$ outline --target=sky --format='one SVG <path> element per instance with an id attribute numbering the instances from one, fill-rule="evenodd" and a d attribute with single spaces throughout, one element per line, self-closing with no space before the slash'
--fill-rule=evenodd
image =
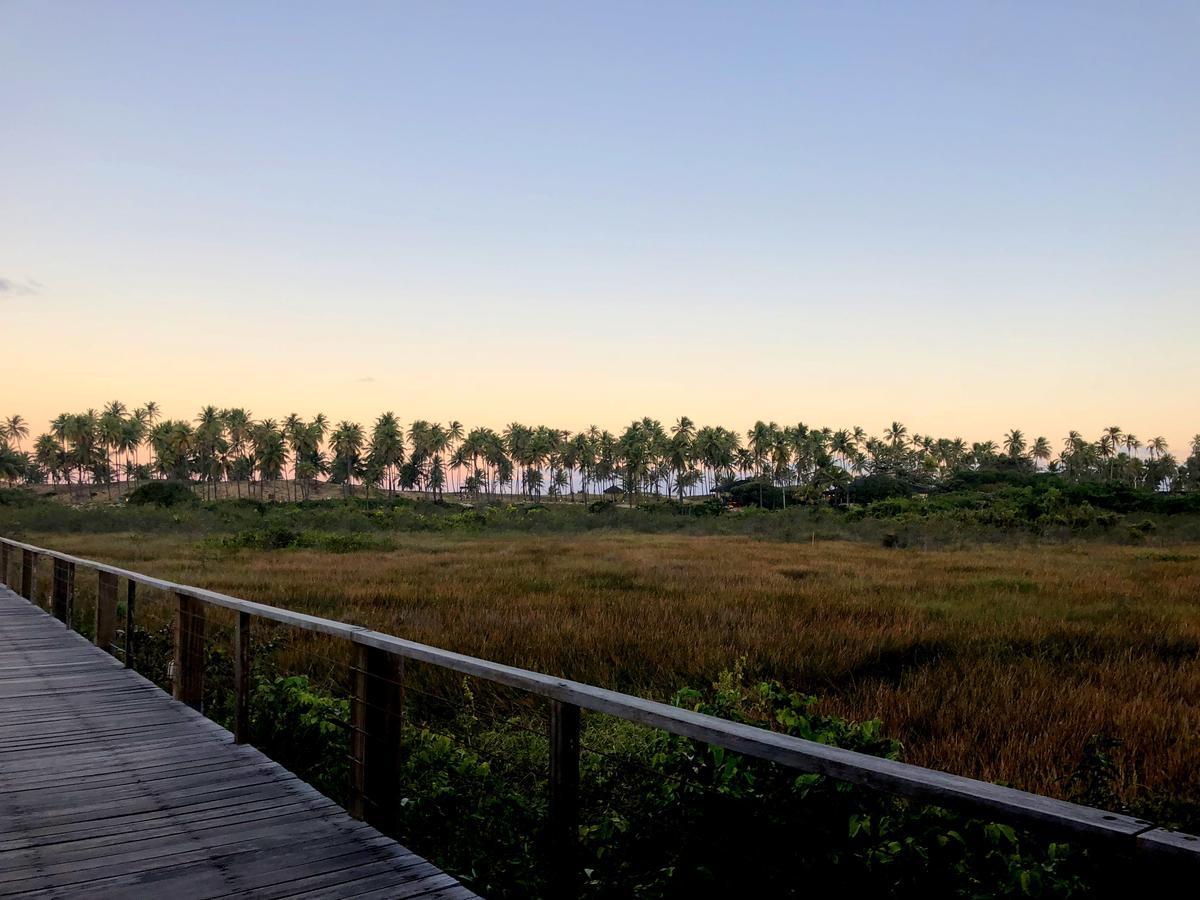
<path id="1" fill-rule="evenodd" d="M 387 408 L 404 419 L 616 428 L 641 415 L 746 428 L 756 419 L 880 430 L 895 418 L 920 433 L 988 440 L 1013 427 L 1052 438 L 1117 424 L 1145 439 L 1162 433 L 1180 451 L 1200 422 L 1200 4 L 1149 2 L 752 3 L 154 2 L 0 0 L 0 414 L 21 413 L 38 431 L 60 411 L 156 400 L 168 417 L 192 417 L 202 404 L 246 406 L 258 416 L 326 414 L 366 422 Z"/>

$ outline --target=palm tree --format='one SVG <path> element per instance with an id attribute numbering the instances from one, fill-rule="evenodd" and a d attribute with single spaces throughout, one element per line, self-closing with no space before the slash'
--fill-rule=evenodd
<path id="1" fill-rule="evenodd" d="M 28 424 L 20 414 L 14 414 L 0 422 L 0 437 L 5 437 L 14 441 L 18 452 L 22 450 L 22 441 L 29 436 L 30 432 Z"/>
<path id="2" fill-rule="evenodd" d="M 1048 439 L 1042 436 L 1038 436 L 1035 440 L 1030 452 L 1030 456 L 1035 460 L 1035 463 L 1047 463 L 1051 458 L 1053 454 Z"/>
<path id="3" fill-rule="evenodd" d="M 388 411 L 379 416 L 373 426 L 367 465 L 368 483 L 386 482 L 389 495 L 394 496 L 396 475 L 405 458 L 403 431 L 394 412 Z"/>
<path id="4" fill-rule="evenodd" d="M 252 466 L 246 454 L 251 439 L 252 423 L 252 416 L 245 408 L 237 407 L 221 411 L 221 417 L 224 421 L 228 443 L 228 455 L 227 469 L 229 480 L 236 481 L 239 499 L 242 495 L 242 480 L 249 477 Z"/>
<path id="5" fill-rule="evenodd" d="M 365 443 L 365 432 L 360 424 L 347 421 L 338 422 L 331 435 L 330 446 L 332 455 L 331 480 L 342 485 L 343 497 L 353 497 L 353 480 L 362 478 L 365 470 L 363 451 Z"/>
<path id="6" fill-rule="evenodd" d="M 105 405 L 98 422 L 98 435 L 101 446 L 105 453 L 107 462 L 113 471 L 120 471 L 117 459 L 123 440 L 126 409 L 125 405 L 119 400 L 115 400 Z M 111 497 L 111 479 L 109 485 L 109 492 Z"/>
<path id="7" fill-rule="evenodd" d="M 694 456 L 694 441 L 695 429 L 691 420 L 684 416 L 679 418 L 673 428 L 668 453 L 668 463 L 675 476 L 676 489 L 680 504 L 683 503 L 685 480 L 685 474 L 690 470 Z"/>
<path id="8" fill-rule="evenodd" d="M 1003 445 L 1010 460 L 1017 460 L 1023 457 L 1026 447 L 1026 441 L 1023 433 L 1021 430 L 1014 428 L 1004 435 Z"/>
<path id="9" fill-rule="evenodd" d="M 759 506 L 763 504 L 762 481 L 765 477 L 766 467 L 768 456 L 775 442 L 771 427 L 759 420 L 747 433 L 747 442 L 753 467 L 757 470 L 759 481 Z"/>
<path id="10" fill-rule="evenodd" d="M 45 433 L 38 436 L 34 445 L 34 458 L 49 474 L 53 482 L 57 483 L 60 477 L 64 475 L 66 465 L 65 454 L 58 439 L 52 433 Z"/>
<path id="11" fill-rule="evenodd" d="M 452 420 L 447 427 L 446 432 L 447 443 L 446 448 L 446 452 L 451 456 L 451 467 L 454 468 L 453 461 L 462 442 L 464 437 L 464 427 L 460 421 Z"/>
<path id="12" fill-rule="evenodd" d="M 222 414 L 214 405 L 208 405 L 201 410 L 196 419 L 196 466 L 205 484 L 205 496 L 209 496 L 210 490 L 214 500 L 217 495 L 217 485 L 225 468 L 224 457 L 230 446 L 225 436 L 226 423 Z"/>
<path id="13" fill-rule="evenodd" d="M 287 459 L 287 453 L 284 435 L 279 425 L 271 418 L 259 423 L 252 429 L 251 438 L 255 463 L 259 473 L 260 499 L 264 494 L 266 481 L 275 481 L 281 478 Z"/>

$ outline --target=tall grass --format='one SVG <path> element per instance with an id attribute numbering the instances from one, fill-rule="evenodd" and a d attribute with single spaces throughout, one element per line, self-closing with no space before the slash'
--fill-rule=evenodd
<path id="1" fill-rule="evenodd" d="M 682 684 L 703 684 L 744 656 L 751 677 L 771 678 L 821 698 L 825 710 L 857 720 L 881 718 L 887 733 L 902 740 L 909 761 L 1053 795 L 1070 794 L 1068 779 L 1097 735 L 1119 740 L 1113 751 L 1114 799 L 1137 808 L 1165 804 L 1177 819 L 1200 804 L 1200 549 L 1179 544 L 1168 550 L 1098 544 L 983 546 L 954 550 L 891 549 L 847 542 L 781 543 L 738 537 L 614 534 L 485 537 L 403 534 L 389 552 L 224 549 L 186 535 L 28 534 L 32 541 L 164 577 L 368 626 L 473 655 L 651 696 L 667 697 Z M 335 670 L 346 650 L 331 638 L 292 635 L 277 653 L 289 671 Z M 149 604 L 140 608 L 149 626 L 155 613 Z"/>

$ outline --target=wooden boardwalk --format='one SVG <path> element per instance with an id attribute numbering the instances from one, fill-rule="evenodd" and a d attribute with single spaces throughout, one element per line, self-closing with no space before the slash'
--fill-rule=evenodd
<path id="1" fill-rule="evenodd" d="M 351 818 L 341 808 L 258 751 L 235 743 L 231 734 L 175 700 L 7 588 L 0 588 L 0 896 L 57 897 L 166 897 L 176 900 L 228 896 L 330 898 L 363 897 L 460 900 L 474 896 L 449 876 L 369 826 Z"/>

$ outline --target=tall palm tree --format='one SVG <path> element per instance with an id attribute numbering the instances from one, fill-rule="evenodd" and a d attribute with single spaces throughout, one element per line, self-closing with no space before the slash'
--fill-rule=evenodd
<path id="1" fill-rule="evenodd" d="M 246 452 L 250 445 L 253 421 L 251 413 L 244 408 L 236 407 L 221 411 L 221 417 L 224 421 L 229 448 L 229 463 L 227 467 L 230 480 L 236 481 L 238 497 L 242 497 L 242 480 L 249 477 L 252 466 Z"/>
<path id="2" fill-rule="evenodd" d="M 1043 436 L 1039 436 L 1035 440 L 1030 450 L 1030 457 L 1037 463 L 1047 463 L 1051 458 L 1053 454 L 1048 439 Z"/>
<path id="3" fill-rule="evenodd" d="M 904 448 L 908 431 L 906 426 L 894 420 L 886 430 L 885 437 L 894 448 Z"/>
<path id="4" fill-rule="evenodd" d="M 14 441 L 18 453 L 22 448 L 22 441 L 29 436 L 30 430 L 27 422 L 18 414 L 14 414 L 4 419 L 0 426 L 0 431 L 2 435 Z"/>
<path id="5" fill-rule="evenodd" d="M 259 475 L 260 498 L 264 496 L 265 486 L 268 481 L 278 481 L 282 476 L 287 459 L 287 452 L 284 433 L 278 424 L 272 419 L 267 419 L 254 426 L 251 433 L 251 440 L 255 462 Z"/>
<path id="6" fill-rule="evenodd" d="M 65 455 L 58 440 L 52 433 L 42 433 L 36 440 L 34 446 L 34 458 L 46 471 L 54 483 L 58 482 L 59 478 L 63 476 L 66 464 Z"/>
<path id="7" fill-rule="evenodd" d="M 1005 450 L 1010 460 L 1018 460 L 1022 458 L 1025 452 L 1027 446 L 1025 436 L 1021 430 L 1014 428 L 1004 435 L 1003 444 Z"/>
<path id="8" fill-rule="evenodd" d="M 217 486 L 224 469 L 224 456 L 228 452 L 229 444 L 225 437 L 226 423 L 221 411 L 213 405 L 206 405 L 199 413 L 196 419 L 195 437 L 196 441 L 196 466 L 205 484 L 205 497 L 211 496 L 215 499 L 217 495 Z"/>
<path id="9" fill-rule="evenodd" d="M 382 414 L 377 418 L 372 430 L 367 466 L 368 482 L 385 483 L 390 496 L 394 496 L 396 479 L 399 468 L 405 461 L 405 453 L 403 431 L 395 414 L 389 411 Z"/>
<path id="10" fill-rule="evenodd" d="M 759 479 L 759 506 L 763 504 L 762 481 L 766 474 L 766 468 L 769 454 L 774 444 L 774 438 L 771 427 L 759 419 L 747 433 L 747 445 L 750 452 L 750 457 Z"/>

